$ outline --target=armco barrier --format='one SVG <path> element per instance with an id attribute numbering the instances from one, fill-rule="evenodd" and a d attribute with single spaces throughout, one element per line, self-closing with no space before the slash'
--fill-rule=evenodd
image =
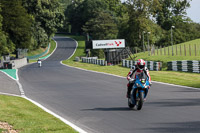
<path id="1" fill-rule="evenodd" d="M 107 65 L 107 64 L 105 60 L 101 60 L 96 57 L 83 57 L 81 58 L 83 63 L 87 63 L 99 65 L 103 66 Z"/>
<path id="2" fill-rule="evenodd" d="M 167 63 L 168 69 L 168 70 L 177 71 L 192 72 L 196 73 L 200 73 L 200 61 L 194 60 L 192 61 L 175 61 L 169 62 Z"/>
<path id="3" fill-rule="evenodd" d="M 160 71 L 162 68 L 162 63 L 160 62 L 149 61 L 145 61 L 145 66 L 150 70 Z M 136 65 L 137 61 L 127 60 L 122 60 L 122 66 L 125 67 L 131 68 L 132 66 Z"/>

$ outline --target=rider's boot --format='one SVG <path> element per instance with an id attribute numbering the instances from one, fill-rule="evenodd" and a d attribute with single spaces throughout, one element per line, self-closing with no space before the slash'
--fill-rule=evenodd
<path id="1" fill-rule="evenodd" d="M 129 98 L 130 98 L 130 93 L 129 95 L 128 91 L 126 97 Z"/>
<path id="2" fill-rule="evenodd" d="M 132 87 L 132 85 L 129 85 L 127 88 L 127 93 L 126 97 L 129 98 L 130 98 L 130 94 Z"/>

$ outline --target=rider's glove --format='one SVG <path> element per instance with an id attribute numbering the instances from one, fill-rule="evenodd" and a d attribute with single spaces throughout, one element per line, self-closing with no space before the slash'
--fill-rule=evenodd
<path id="1" fill-rule="evenodd" d="M 149 82 L 150 86 L 152 85 L 152 82 Z"/>
<path id="2" fill-rule="evenodd" d="M 148 88 L 149 90 L 152 84 L 151 80 L 150 82 L 149 80 L 149 88 Z"/>
<path id="3" fill-rule="evenodd" d="M 134 81 L 133 77 L 132 79 L 131 77 L 129 80 L 129 83 L 133 83 Z"/>

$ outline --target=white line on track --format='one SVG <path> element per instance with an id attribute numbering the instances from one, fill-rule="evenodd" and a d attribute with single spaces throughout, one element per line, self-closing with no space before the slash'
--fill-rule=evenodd
<path id="1" fill-rule="evenodd" d="M 65 123 L 66 124 L 70 126 L 74 129 L 80 133 L 88 133 L 74 124 L 70 122 L 62 117 L 51 111 L 45 107 L 38 103 L 26 97 L 23 97 L 28 100 L 42 109 L 48 113 L 59 119 Z"/>
<path id="2" fill-rule="evenodd" d="M 126 77 L 121 76 L 107 73 L 94 71 L 81 68 L 71 66 L 64 64 L 61 62 L 61 64 L 66 66 L 69 67 L 81 70 L 90 72 L 103 74 L 117 77 L 121 78 L 126 79 Z M 178 85 L 167 83 L 160 82 L 156 81 L 152 81 L 152 82 L 162 84 L 168 85 L 172 86 L 185 88 L 197 90 L 200 90 L 200 88 L 189 87 L 185 86 Z"/>
<path id="3" fill-rule="evenodd" d="M 50 114 L 64 122 L 64 123 L 68 125 L 80 133 L 88 133 L 82 129 L 74 124 L 70 122 L 62 117 L 53 112 L 37 102 L 25 96 L 25 93 L 21 84 L 19 81 L 18 74 L 18 69 L 16 69 L 17 71 L 16 70 L 16 75 L 17 79 L 15 79 L 6 73 L 2 71 L 1 72 L 5 73 L 7 76 L 16 81 L 19 87 L 19 88 L 21 95 L 22 96 L 6 93 L 4 93 L 0 92 L 0 94 L 6 95 L 13 96 L 21 97 L 31 102 L 42 109 L 46 112 Z M 55 51 L 57 47 L 57 42 L 54 40 L 56 43 L 56 48 L 55 48 L 51 55 L 53 54 L 54 51 L 55 53 Z M 78 43 L 76 42 L 76 49 L 77 47 L 78 47 Z M 75 48 L 75 50 L 71 57 L 70 58 L 74 55 L 74 54 L 76 50 Z"/>
<path id="4" fill-rule="evenodd" d="M 66 66 L 69 67 L 74 68 L 85 71 L 97 73 L 108 75 L 117 77 L 121 78 L 126 79 L 126 77 L 121 76 L 107 73 L 94 71 L 81 68 L 70 66 L 62 63 L 62 61 L 60 61 L 61 64 Z M 173 86 L 185 88 L 197 90 L 200 90 L 200 88 L 189 87 L 185 86 L 178 85 L 167 83 L 160 82 L 156 81 L 152 81 L 152 82 L 162 84 Z M 73 40 L 76 42 L 76 48 L 74 52 L 68 59 L 69 59 L 74 55 L 76 50 L 78 46 L 78 44 L 76 40 L 72 39 Z M 57 43 L 55 40 L 56 44 L 57 44 Z"/>
<path id="5" fill-rule="evenodd" d="M 17 80 L 5 72 L 0 70 L 1 72 L 5 74 L 9 77 L 14 80 Z"/>
<path id="6" fill-rule="evenodd" d="M 1 95 L 6 95 L 11 96 L 22 97 L 19 95 L 8 93 L 6 93 L 0 92 Z"/>
<path id="7" fill-rule="evenodd" d="M 17 80 L 12 77 L 4 72 L 2 71 L 4 73 L 8 76 L 14 80 L 16 80 L 16 81 L 19 86 L 21 94 L 21 96 L 15 95 L 14 94 L 2 93 L 0 91 L 0 94 L 8 95 L 13 96 L 22 97 L 28 100 L 45 111 L 54 116 L 73 128 L 77 131 L 81 133 L 88 133 L 74 124 L 68 121 L 62 117 L 56 114 L 40 104 L 26 97 L 21 84 L 20 83 L 18 77 L 18 69 L 17 72 Z M 80 68 L 67 65 L 62 63 L 62 61 L 60 61 L 61 64 L 66 66 L 68 67 L 75 68 L 81 70 L 90 72 L 103 74 L 117 77 L 125 79 L 127 78 L 125 77 L 112 74 L 104 73 L 105 72 L 100 72 L 89 70 L 84 69 Z M 155 81 L 151 81 L 156 83 L 163 84 L 173 86 L 179 87 L 192 89 L 199 90 L 200 90 L 200 88 L 196 88 L 184 86 L 171 84 L 167 83 L 159 82 Z M 76 48 L 73 53 L 68 59 L 70 59 L 75 53 L 78 46 L 78 44 L 76 40 L 72 39 L 73 40 L 76 42 Z M 54 40 L 56 42 L 56 46 L 55 50 L 57 48 L 57 42 Z M 54 51 L 52 53 L 55 51 L 54 49 Z"/>

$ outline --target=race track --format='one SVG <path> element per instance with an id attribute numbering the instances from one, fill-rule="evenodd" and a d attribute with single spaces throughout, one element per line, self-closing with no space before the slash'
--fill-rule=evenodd
<path id="1" fill-rule="evenodd" d="M 58 45 L 57 49 L 54 54 L 44 61 L 40 69 L 36 64 L 31 64 L 19 69 L 19 78 L 27 97 L 39 103 L 55 113 L 72 122 L 89 133 L 166 133 L 200 133 L 200 90 L 198 90 L 155 83 L 154 82 L 151 88 L 146 102 L 141 111 L 131 110 L 127 107 L 126 90 L 126 86 L 127 82 L 125 78 L 122 78 L 108 75 L 85 71 L 65 66 L 59 63 L 60 61 L 69 58 L 73 53 L 76 47 L 76 43 L 72 39 L 61 37 L 54 37 Z"/>

